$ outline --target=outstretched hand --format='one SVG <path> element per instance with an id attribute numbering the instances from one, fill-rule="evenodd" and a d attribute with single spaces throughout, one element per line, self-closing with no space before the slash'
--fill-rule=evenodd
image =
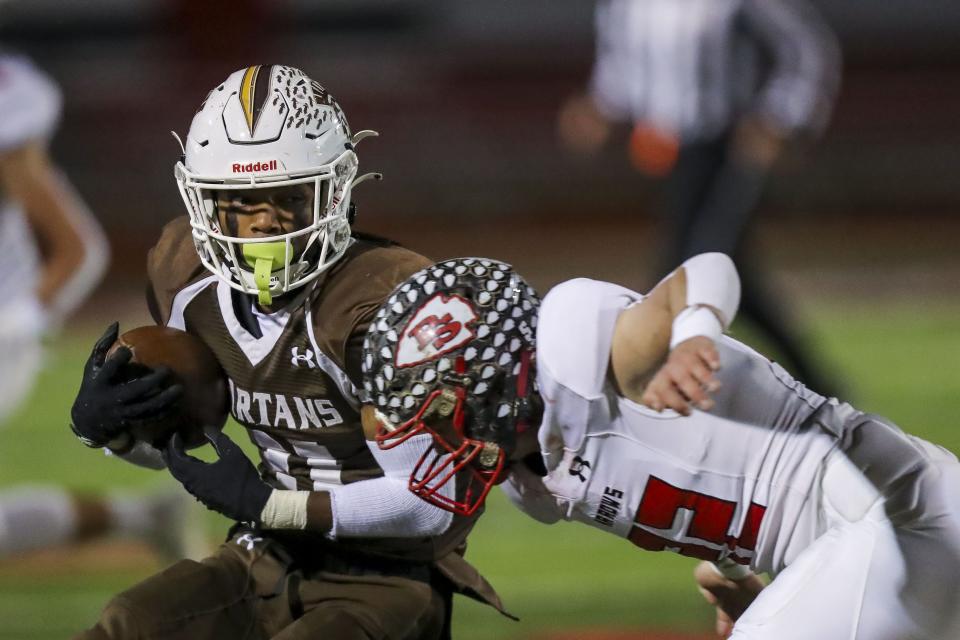
<path id="1" fill-rule="evenodd" d="M 732 580 L 722 575 L 707 561 L 699 563 L 693 572 L 700 592 L 707 601 L 716 607 L 716 634 L 722 638 L 728 638 L 732 633 L 734 624 L 752 603 L 765 585 L 758 576 L 751 574 L 740 580 Z"/>
<path id="2" fill-rule="evenodd" d="M 257 470 L 238 445 L 222 432 L 214 430 L 206 430 L 205 435 L 214 447 L 219 458 L 211 463 L 204 462 L 186 453 L 179 432 L 173 435 L 163 453 L 163 457 L 171 474 L 181 483 L 188 492 L 209 508 L 237 521 L 258 522 L 263 509 L 273 489 L 262 480 Z"/>
<path id="3" fill-rule="evenodd" d="M 641 397 L 642 403 L 656 411 L 671 409 L 685 416 L 690 415 L 693 409 L 708 411 L 713 408 L 714 403 L 710 395 L 720 388 L 720 383 L 714 374 L 720 367 L 720 358 L 713 340 L 705 336 L 695 336 L 682 342 L 671 350 L 666 360 L 646 386 Z"/>

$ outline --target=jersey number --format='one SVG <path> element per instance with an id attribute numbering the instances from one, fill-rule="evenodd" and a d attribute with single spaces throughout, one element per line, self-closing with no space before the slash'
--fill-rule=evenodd
<path id="1" fill-rule="evenodd" d="M 726 556 L 738 563 L 748 565 L 753 555 L 761 522 L 766 508 L 753 502 L 749 507 L 743 529 L 739 537 L 729 536 L 728 531 L 733 519 L 736 503 L 688 490 L 679 489 L 654 476 L 650 476 L 634 520 L 635 525 L 627 538 L 634 544 L 650 551 L 674 550 L 683 555 L 711 561 L 716 561 Z M 643 527 L 665 530 L 673 529 L 680 508 L 692 512 L 686 531 L 678 534 L 685 538 L 692 538 L 712 545 L 699 544 L 695 542 L 680 542 L 659 536 L 649 531 Z"/>

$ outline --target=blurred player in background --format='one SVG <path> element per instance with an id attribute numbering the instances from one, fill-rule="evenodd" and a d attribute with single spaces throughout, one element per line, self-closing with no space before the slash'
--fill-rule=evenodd
<path id="1" fill-rule="evenodd" d="M 376 402 L 380 441 L 385 449 L 429 436 L 435 440 L 410 477 L 412 491 L 438 507 L 469 515 L 482 504 L 489 488 L 500 481 L 513 503 L 541 522 L 578 521 L 624 538 L 647 551 L 669 550 L 709 562 L 696 568 L 697 582 L 718 609 L 718 632 L 740 639 L 901 640 L 960 638 L 960 464 L 950 452 L 904 433 L 890 422 L 807 388 L 778 365 L 723 333 L 737 313 L 740 289 L 736 268 L 725 254 L 709 253 L 692 257 L 645 296 L 610 283 L 579 279 L 557 285 L 543 301 L 508 265 L 484 259 L 449 260 L 423 270 L 401 284 L 374 318 L 364 346 L 364 385 Z M 777 576 L 767 588 L 754 572 Z M 457 500 L 450 500 L 449 484 L 457 485 Z"/>
<path id="2" fill-rule="evenodd" d="M 149 306 L 157 322 L 196 334 L 211 349 L 227 374 L 233 414 L 260 452 L 260 472 L 223 432 L 210 436 L 219 458 L 209 465 L 185 453 L 177 435 L 163 452 L 128 436 L 130 422 L 160 415 L 178 401 L 179 389 L 159 370 L 132 380 L 112 378 L 131 353 L 124 347 L 105 357 L 118 332 L 114 324 L 94 349 L 72 412 L 74 430 L 89 446 L 106 446 L 127 461 L 168 470 L 201 502 L 237 522 L 216 554 L 200 563 L 186 560 L 116 596 L 84 638 L 439 638 L 449 635 L 451 592 L 465 592 L 500 607 L 487 582 L 461 557 L 474 517 L 455 516 L 421 501 L 407 491 L 406 479 L 421 452 L 414 443 L 389 457 L 366 439 L 360 416 L 367 396 L 360 391 L 360 348 L 371 317 L 395 285 L 430 262 L 392 242 L 352 232 L 352 187 L 374 174 L 359 176 L 355 144 L 372 132 L 352 134 L 342 111 L 329 92 L 298 69 L 274 64 L 240 69 L 211 91 L 192 122 L 175 174 L 189 215 L 168 223 L 148 259 Z"/>
<path id="3" fill-rule="evenodd" d="M 770 170 L 786 146 L 811 141 L 824 130 L 838 88 L 840 58 L 834 37 L 806 0 L 600 0 L 596 14 L 597 52 L 588 94 L 571 99 L 561 110 L 559 120 L 560 137 L 570 148 L 592 153 L 608 139 L 613 122 L 632 124 L 630 152 L 634 166 L 648 175 L 665 178 L 668 236 L 665 240 L 664 264 L 669 268 L 700 252 L 717 251 L 731 255 L 743 274 L 741 316 L 759 331 L 786 366 L 814 389 L 832 395 L 835 384 L 814 366 L 792 327 L 782 299 L 773 299 L 763 278 L 764 269 L 755 263 L 748 230 Z"/>
<path id="4" fill-rule="evenodd" d="M 48 154 L 48 146 L 60 114 L 61 97 L 54 83 L 23 57 L 0 53 L 0 280 L 6 293 L 0 300 L 0 351 L 3 355 L 0 394 L 0 423 L 6 422 L 31 391 L 43 364 L 42 340 L 56 333 L 70 314 L 85 300 L 104 274 L 110 251 L 99 225 Z M 186 505 L 174 493 L 149 496 L 86 496 L 57 487 L 37 485 L 0 490 L 0 557 L 99 536 L 118 535 L 137 537 L 153 542 L 165 555 L 180 555 L 178 522 Z"/>

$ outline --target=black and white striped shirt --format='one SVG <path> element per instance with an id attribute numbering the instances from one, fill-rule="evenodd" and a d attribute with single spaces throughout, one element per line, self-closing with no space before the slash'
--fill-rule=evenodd
<path id="1" fill-rule="evenodd" d="M 684 140 L 702 139 L 720 134 L 746 113 L 757 114 L 788 133 L 818 131 L 825 125 L 840 77 L 839 51 L 835 39 L 810 6 L 800 0 L 600 0 L 596 12 L 597 54 L 590 89 L 598 108 L 610 119 L 645 123 L 680 136 Z"/>

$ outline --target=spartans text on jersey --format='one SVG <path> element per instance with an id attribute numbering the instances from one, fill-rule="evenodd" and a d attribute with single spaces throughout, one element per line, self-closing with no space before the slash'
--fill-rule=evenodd
<path id="1" fill-rule="evenodd" d="M 243 424 L 286 428 L 294 430 L 303 430 L 329 427 L 343 423 L 343 418 L 330 400 L 322 398 L 306 398 L 297 396 L 248 391 L 237 386 L 230 380 L 231 412 L 235 419 Z"/>

